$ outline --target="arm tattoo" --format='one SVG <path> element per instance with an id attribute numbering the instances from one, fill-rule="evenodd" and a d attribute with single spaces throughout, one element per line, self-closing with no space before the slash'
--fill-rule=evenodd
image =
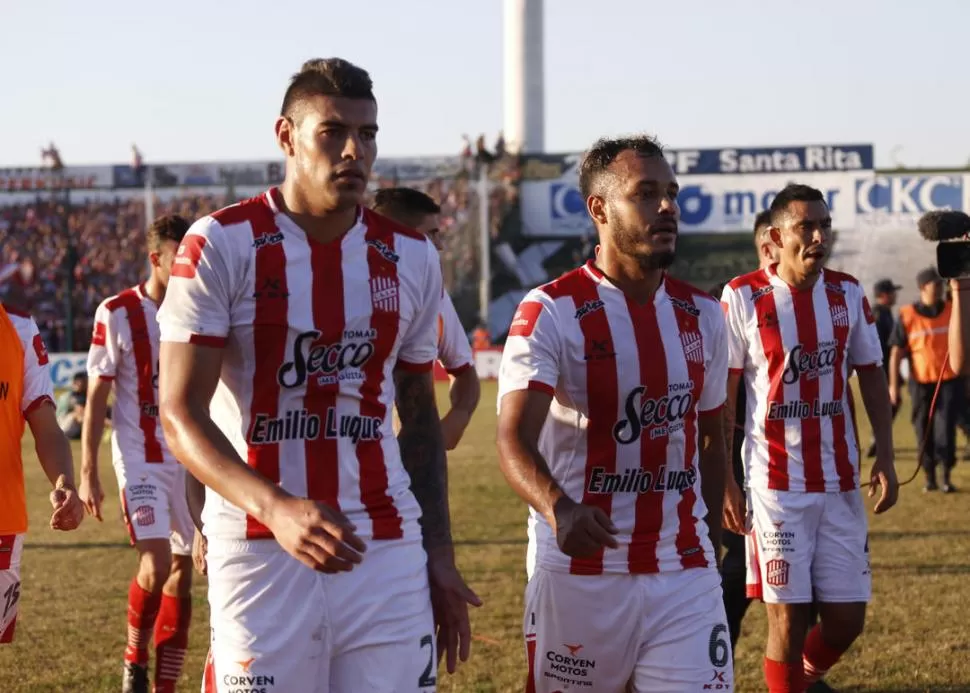
<path id="1" fill-rule="evenodd" d="M 421 524 L 424 546 L 428 549 L 451 545 L 452 541 L 449 515 L 446 455 L 435 398 L 432 373 L 395 372 L 396 402 L 401 425 L 398 440 L 403 465 L 411 477 L 411 488 L 422 510 Z"/>

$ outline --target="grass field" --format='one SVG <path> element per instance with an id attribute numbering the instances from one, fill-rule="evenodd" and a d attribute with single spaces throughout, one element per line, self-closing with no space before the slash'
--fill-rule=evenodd
<path id="1" fill-rule="evenodd" d="M 970 470 L 962 463 L 953 480 L 964 493 L 949 496 L 921 494 L 921 479 L 903 488 L 899 505 L 886 516 L 871 519 L 871 547 L 874 577 L 874 597 L 865 634 L 831 674 L 828 681 L 840 691 L 970 691 L 970 584 Z M 15 644 L 0 648 L 0 693 L 120 691 L 121 657 L 124 645 L 127 587 L 135 566 L 135 555 L 126 540 L 110 464 L 110 447 L 102 449 L 102 473 L 108 495 L 105 523 L 87 519 L 77 533 L 56 533 L 48 529 L 47 483 L 38 465 L 29 436 L 24 445 L 31 524 L 24 555 L 21 612 Z M 525 508 L 507 488 L 497 467 L 494 449 L 494 384 L 485 384 L 482 403 L 462 445 L 450 458 L 451 503 L 460 564 L 466 578 L 486 603 L 474 616 L 475 642 L 471 659 L 455 676 L 439 676 L 439 691 L 475 693 L 521 691 L 525 665 L 520 626 L 525 569 Z M 737 691 L 762 691 L 761 662 L 765 623 L 762 606 L 753 605 L 737 650 Z M 198 691 L 208 635 L 204 579 L 197 579 L 192 637 L 181 691 Z M 907 419 L 900 415 L 895 428 L 901 479 L 909 476 L 914 467 L 913 433 Z"/>

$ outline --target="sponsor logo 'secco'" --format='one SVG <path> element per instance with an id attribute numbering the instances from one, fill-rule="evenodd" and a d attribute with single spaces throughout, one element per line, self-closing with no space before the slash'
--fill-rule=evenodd
<path id="1" fill-rule="evenodd" d="M 633 389 L 627 397 L 624 409 L 626 418 L 617 422 L 613 430 L 614 437 L 620 444 L 629 444 L 638 441 L 644 428 L 650 428 L 652 437 L 666 435 L 682 428 L 684 419 L 692 410 L 694 403 L 692 382 L 670 384 L 667 393 L 659 397 L 646 397 L 646 386 L 639 386 Z"/>
<path id="2" fill-rule="evenodd" d="M 796 383 L 804 375 L 810 379 L 814 379 L 831 371 L 834 367 L 837 357 L 837 341 L 826 341 L 820 343 L 816 350 L 809 352 L 804 349 L 803 345 L 799 344 L 794 347 L 790 353 L 787 366 L 783 374 L 783 382 L 790 385 Z"/>
<path id="3" fill-rule="evenodd" d="M 346 334 L 344 340 L 336 343 L 312 345 L 305 354 L 304 344 L 320 338 L 321 334 L 317 329 L 299 334 L 294 342 L 292 360 L 285 363 L 278 370 L 278 382 L 282 387 L 293 388 L 303 385 L 309 376 L 319 375 L 327 382 L 336 382 L 340 377 L 341 372 L 349 369 L 359 370 L 374 353 L 374 346 L 371 340 L 377 335 L 375 330 L 365 331 L 361 337 L 351 337 Z"/>

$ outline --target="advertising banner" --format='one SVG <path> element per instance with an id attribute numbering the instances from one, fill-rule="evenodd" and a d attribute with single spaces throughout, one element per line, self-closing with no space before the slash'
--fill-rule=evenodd
<path id="1" fill-rule="evenodd" d="M 111 168 L 106 166 L 81 166 L 79 167 L 66 167 L 56 173 L 47 167 L 9 168 L 0 168 L 0 192 L 28 192 L 66 189 L 90 189 L 102 187 L 110 187 L 112 183 Z"/>
<path id="2" fill-rule="evenodd" d="M 54 388 L 59 389 L 69 388 L 72 380 L 76 373 L 86 371 L 87 352 L 73 352 L 71 353 L 53 353 L 49 355 L 49 366 Z"/>
<path id="3" fill-rule="evenodd" d="M 834 227 L 848 229 L 854 226 L 857 184 L 872 179 L 872 146 L 840 147 L 829 145 L 818 147 L 783 147 L 768 149 L 680 150 L 666 152 L 680 182 L 681 228 L 682 232 L 740 232 L 749 230 L 757 213 L 768 207 L 777 191 L 791 182 L 803 182 L 823 191 L 832 209 Z M 528 237 L 559 237 L 592 234 L 594 230 L 585 208 L 585 201 L 578 188 L 578 170 L 581 154 L 529 156 L 522 161 L 521 210 L 524 235 Z"/>
<path id="4" fill-rule="evenodd" d="M 919 219 L 925 212 L 942 209 L 964 211 L 970 210 L 970 176 L 962 173 L 934 173 L 902 174 L 879 175 L 856 181 L 854 192 L 856 226 L 863 229 L 915 227 Z"/>

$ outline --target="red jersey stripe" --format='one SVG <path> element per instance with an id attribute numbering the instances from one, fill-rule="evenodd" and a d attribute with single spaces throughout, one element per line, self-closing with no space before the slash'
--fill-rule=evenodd
<path id="1" fill-rule="evenodd" d="M 788 478 L 788 457 L 786 443 L 784 419 L 770 416 L 772 405 L 782 405 L 784 401 L 783 375 L 785 370 L 786 352 L 783 345 L 775 299 L 765 273 L 761 272 L 754 276 L 750 285 L 751 291 L 767 290 L 754 301 L 760 337 L 768 364 L 769 389 L 765 425 L 765 436 L 769 451 L 769 468 L 768 473 L 769 489 L 787 491 L 789 487 Z"/>
<path id="2" fill-rule="evenodd" d="M 304 407 L 310 414 L 318 416 L 324 428 L 316 438 L 306 438 L 305 445 L 307 492 L 309 498 L 320 501 L 339 511 L 339 464 L 338 439 L 325 434 L 331 420 L 337 421 L 337 399 L 340 391 L 339 370 L 331 372 L 325 372 L 325 378 L 315 375 L 307 377 Z M 307 348 L 313 349 L 342 343 L 345 323 L 342 259 L 342 237 L 325 244 L 309 240 L 311 267 L 311 293 L 313 324 L 320 334 Z"/>
<path id="3" fill-rule="evenodd" d="M 825 287 L 831 316 L 846 316 L 842 319 L 832 318 L 833 335 L 836 342 L 836 356 L 833 375 L 833 401 L 841 402 L 846 400 L 846 383 L 842 373 L 847 352 L 849 332 L 848 311 L 844 293 Z M 842 492 L 855 489 L 854 470 L 850 458 L 847 435 L 846 419 L 847 413 L 842 411 L 830 416 L 832 429 L 835 463 L 837 473 L 839 477 L 839 487 Z"/>
<path id="4" fill-rule="evenodd" d="M 288 293 L 284 247 L 282 243 L 262 243 L 255 252 L 255 285 L 257 289 L 273 283 L 275 291 L 256 291 L 253 332 L 254 363 L 249 431 L 246 438 L 251 442 L 257 417 L 278 418 L 280 389 L 278 370 L 284 362 L 288 331 Z M 277 442 L 255 445 L 249 442 L 247 463 L 263 477 L 276 484 L 280 483 L 279 446 Z M 261 237 L 277 233 L 274 213 L 266 204 L 246 205 L 245 210 L 250 221 L 254 242 Z M 247 516 L 246 539 L 268 538 L 272 536 L 268 528 L 253 517 Z"/>
<path id="5" fill-rule="evenodd" d="M 814 409 L 815 405 L 820 399 L 820 387 L 818 377 L 804 377 L 798 363 L 802 356 L 808 356 L 810 361 L 818 361 L 819 343 L 813 284 L 813 288 L 802 290 L 790 288 L 800 351 L 796 356 L 797 347 L 790 356 L 789 372 L 797 374 L 796 384 L 799 389 L 799 399 Z M 806 492 L 824 492 L 825 485 L 821 451 L 822 447 L 821 419 L 815 415 L 801 418 L 801 445 L 804 470 Z"/>
<path id="6" fill-rule="evenodd" d="M 600 508 L 607 516 L 611 516 L 612 500 L 610 493 L 589 493 L 591 479 L 594 468 L 601 467 L 611 474 L 616 472 L 616 442 L 612 433 L 619 394 L 618 387 L 617 365 L 613 359 L 591 359 L 586 362 L 586 384 L 588 396 L 587 450 L 582 503 Z M 565 276 L 548 289 L 570 295 L 577 310 L 586 302 L 599 300 L 597 284 L 586 275 L 576 272 Z M 585 342 L 585 354 L 595 353 L 594 342 L 612 341 L 610 326 L 605 310 L 597 310 L 586 314 L 579 323 Z M 604 549 L 600 549 L 596 555 L 588 558 L 573 558 L 570 562 L 570 573 L 587 575 L 602 574 Z"/>
<path id="7" fill-rule="evenodd" d="M 677 320 L 689 376 L 693 384 L 692 391 L 694 404 L 684 420 L 685 426 L 684 430 L 685 438 L 684 463 L 685 470 L 695 469 L 694 460 L 697 450 L 698 427 L 697 423 L 698 411 L 696 404 L 699 400 L 703 391 L 705 376 L 705 367 L 703 359 L 703 337 L 698 316 L 675 307 L 674 312 Z M 675 543 L 683 568 L 706 567 L 709 563 L 702 546 L 694 516 L 694 508 L 697 502 L 697 496 L 693 487 L 688 487 L 683 493 L 677 508 L 679 528 Z M 680 287 L 674 282 L 668 282 L 668 290 L 673 297 L 692 304 L 694 299 L 691 293 L 679 291 Z M 687 347 L 687 341 L 682 336 L 693 334 L 701 336 L 700 348 L 692 347 L 692 353 L 699 353 L 701 358 L 690 358 Z"/>
<path id="8" fill-rule="evenodd" d="M 642 396 L 658 398 L 668 394 L 667 358 L 653 301 L 640 307 L 627 296 L 626 301 L 634 331 L 639 361 L 640 385 L 646 388 Z M 629 547 L 628 564 L 630 573 L 654 573 L 659 571 L 657 548 L 663 523 L 665 491 L 652 490 L 637 494 L 635 506 L 635 519 Z M 667 457 L 668 435 L 652 437 L 649 430 L 644 429 L 639 438 L 640 450 L 640 467 L 650 473 L 655 480 L 667 474 Z"/>
<path id="9" fill-rule="evenodd" d="M 386 421 L 387 409 L 380 399 L 385 377 L 384 365 L 391 353 L 397 340 L 400 321 L 399 281 L 396 260 L 386 257 L 372 246 L 367 246 L 367 258 L 372 296 L 371 329 L 376 332 L 373 343 L 375 351 L 362 368 L 364 380 L 360 387 L 360 416 L 382 424 Z M 375 540 L 397 539 L 403 537 L 403 521 L 388 491 L 388 475 L 382 441 L 376 437 L 357 443 L 361 500 L 373 524 L 373 536 Z M 368 226 L 366 241 L 382 241 L 393 254 L 396 235 L 376 216 L 364 215 Z"/>
<path id="10" fill-rule="evenodd" d="M 164 459 L 161 445 L 157 439 L 158 418 L 151 412 L 157 412 L 157 402 L 154 383 L 155 361 L 145 313 L 141 296 L 132 288 L 119 295 L 126 312 L 131 332 L 132 346 L 135 362 L 140 413 L 139 424 L 144 437 L 144 447 L 145 461 L 149 463 L 163 463 Z"/>

